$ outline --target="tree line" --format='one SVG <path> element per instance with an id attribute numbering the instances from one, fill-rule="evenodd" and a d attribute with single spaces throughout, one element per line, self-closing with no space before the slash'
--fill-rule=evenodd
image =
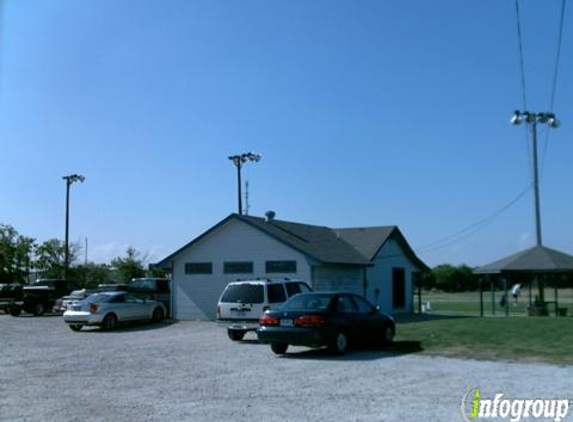
<path id="1" fill-rule="evenodd" d="M 31 277 L 46 278 L 63 278 L 65 266 L 65 245 L 63 241 L 58 239 L 50 239 L 40 243 L 36 239 L 21 235 L 13 226 L 0 224 L 0 283 L 16 283 L 27 284 Z M 91 262 L 80 263 L 78 258 L 82 248 L 78 243 L 71 243 L 69 247 L 69 269 L 67 278 L 86 288 L 92 288 L 99 284 L 116 283 L 125 283 L 134 278 L 149 276 L 150 277 L 161 277 L 166 275 L 164 271 L 154 268 L 150 269 L 146 268 L 147 255 L 131 247 L 127 248 L 125 255 L 112 259 L 109 264 L 98 264 Z"/>

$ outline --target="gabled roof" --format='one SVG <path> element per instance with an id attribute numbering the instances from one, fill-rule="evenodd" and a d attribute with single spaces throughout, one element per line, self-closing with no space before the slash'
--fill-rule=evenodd
<path id="1" fill-rule="evenodd" d="M 401 246 L 408 257 L 413 260 L 420 270 L 424 270 L 428 268 L 414 253 L 396 226 L 337 229 L 327 227 L 297 223 L 273 219 L 268 222 L 265 218 L 232 214 L 183 247 L 155 265 L 162 267 L 168 267 L 175 256 L 185 249 L 199 241 L 232 219 L 236 219 L 260 230 L 284 244 L 321 263 L 369 266 L 378 252 L 389 238 L 394 238 Z"/>
<path id="2" fill-rule="evenodd" d="M 536 246 L 531 248 L 489 264 L 477 268 L 474 272 L 478 274 L 497 274 L 507 272 L 549 273 L 554 272 L 568 272 L 573 271 L 573 256 L 564 253 L 544 246 Z"/>
<path id="3" fill-rule="evenodd" d="M 277 220 L 274 219 L 268 222 L 263 218 L 240 215 L 235 215 L 235 217 L 251 225 L 256 227 L 282 242 L 320 262 L 327 263 L 364 265 L 370 265 L 370 260 L 347 242 L 333 230 L 327 227 L 310 225 Z"/>

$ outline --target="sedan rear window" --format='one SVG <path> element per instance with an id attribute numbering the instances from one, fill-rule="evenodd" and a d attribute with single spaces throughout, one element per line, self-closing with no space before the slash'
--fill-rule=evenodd
<path id="1" fill-rule="evenodd" d="M 110 298 L 111 297 L 110 295 L 100 294 L 93 294 L 87 298 L 90 302 L 94 303 L 107 302 Z"/>
<path id="2" fill-rule="evenodd" d="M 263 285 L 255 284 L 242 283 L 238 284 L 229 285 L 225 291 L 221 299 L 221 302 L 226 303 L 264 303 L 264 292 Z"/>
<path id="3" fill-rule="evenodd" d="M 302 310 L 323 311 L 327 310 L 329 306 L 332 299 L 332 294 L 300 294 L 295 296 L 294 296 L 285 303 L 280 309 L 283 310 Z"/>

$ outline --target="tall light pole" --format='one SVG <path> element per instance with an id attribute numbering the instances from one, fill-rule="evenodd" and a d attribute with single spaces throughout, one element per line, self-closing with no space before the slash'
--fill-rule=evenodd
<path id="1" fill-rule="evenodd" d="M 241 180 L 241 171 L 243 164 L 249 161 L 253 161 L 257 162 L 263 157 L 259 154 L 250 152 L 237 155 L 229 156 L 228 159 L 231 160 L 237 169 L 238 195 L 238 211 L 239 215 L 242 215 L 242 203 Z"/>
<path id="2" fill-rule="evenodd" d="M 537 147 L 537 123 L 546 124 L 553 129 L 560 127 L 560 122 L 553 113 L 546 112 L 538 113 L 532 113 L 528 111 L 523 111 L 516 110 L 513 117 L 511 119 L 511 123 L 515 125 L 519 125 L 523 122 L 529 125 L 532 135 L 532 148 L 534 172 L 533 177 L 535 211 L 536 233 L 536 245 L 541 247 L 542 243 L 541 221 L 540 210 L 539 185 Z"/>
<path id="3" fill-rule="evenodd" d="M 64 279 L 67 280 L 69 264 L 69 213 L 70 191 L 70 187 L 73 183 L 78 182 L 84 182 L 85 178 L 83 175 L 77 174 L 70 174 L 72 175 L 63 176 L 62 179 L 66 181 L 66 204 L 65 227 L 65 252 L 64 265 Z"/>

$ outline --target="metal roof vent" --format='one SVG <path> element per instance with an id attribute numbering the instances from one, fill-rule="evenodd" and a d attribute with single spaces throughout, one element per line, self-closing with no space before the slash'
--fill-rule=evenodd
<path id="1" fill-rule="evenodd" d="M 270 210 L 265 213 L 266 220 L 265 220 L 268 224 L 268 222 L 272 222 L 275 219 L 276 213 L 273 211 Z"/>

